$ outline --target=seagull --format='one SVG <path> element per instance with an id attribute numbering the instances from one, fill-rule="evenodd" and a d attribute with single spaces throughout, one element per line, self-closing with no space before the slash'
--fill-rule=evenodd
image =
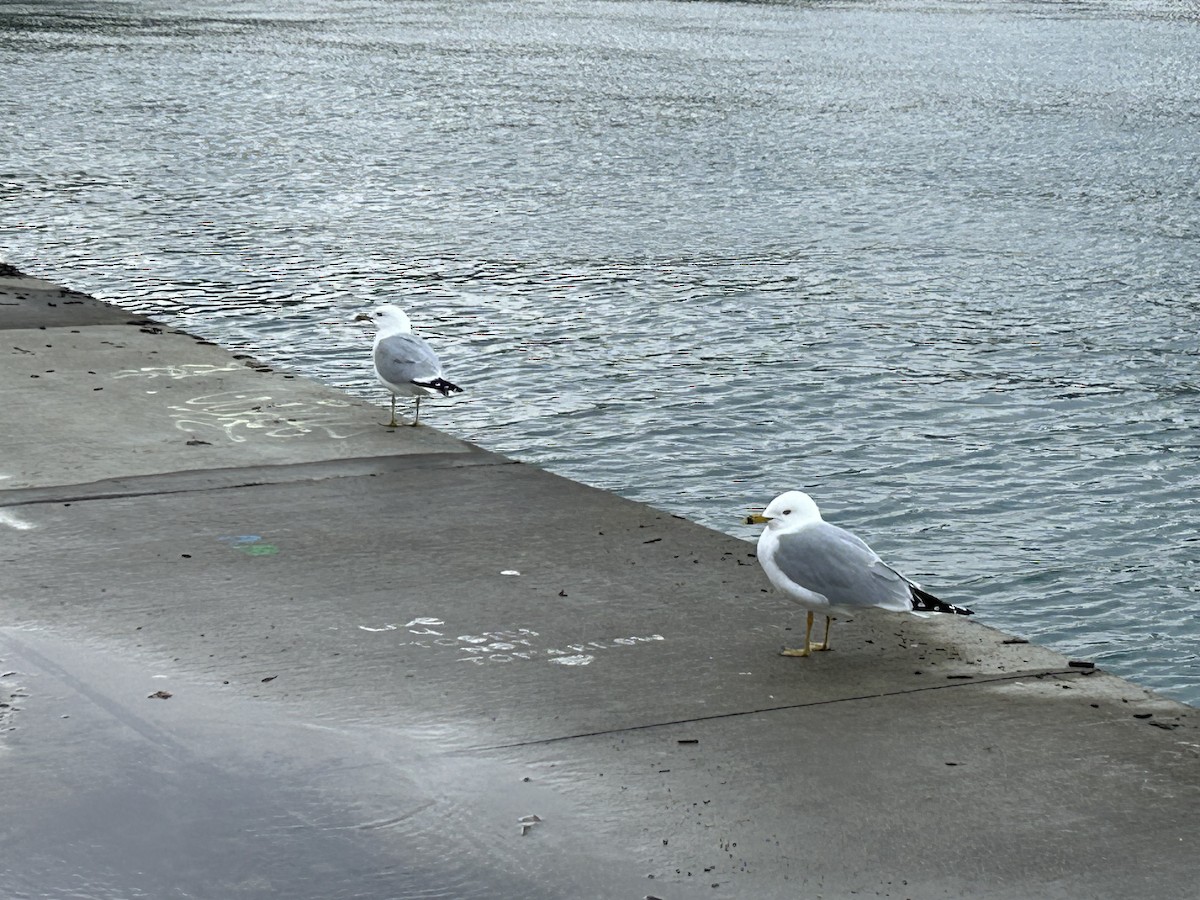
<path id="1" fill-rule="evenodd" d="M 832 617 L 871 608 L 925 615 L 933 612 L 972 616 L 973 611 L 942 601 L 883 562 L 867 544 L 851 532 L 824 521 L 815 502 L 803 491 L 790 491 L 775 497 L 762 513 L 746 517 L 745 524 L 765 524 L 757 544 L 758 561 L 774 586 L 808 611 L 804 647 L 783 650 L 781 655 L 807 657 L 812 650 L 829 650 L 829 631 Z M 818 645 L 810 641 L 815 611 L 825 613 L 825 640 Z"/>
<path id="2" fill-rule="evenodd" d="M 399 424 L 396 419 L 396 396 L 401 395 L 416 397 L 416 404 L 412 426 L 418 425 L 420 398 L 427 393 L 439 392 L 442 396 L 462 392 L 461 388 L 445 379 L 440 362 L 436 354 L 424 339 L 414 334 L 408 317 L 405 312 L 393 305 L 380 305 L 370 312 L 357 315 L 355 321 L 363 320 L 374 321 L 378 327 L 374 343 L 374 365 L 377 378 L 391 392 L 391 419 L 386 427 L 395 428 Z"/>

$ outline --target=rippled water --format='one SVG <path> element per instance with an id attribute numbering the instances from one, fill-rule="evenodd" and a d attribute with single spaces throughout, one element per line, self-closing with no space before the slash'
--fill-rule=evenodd
<path id="1" fill-rule="evenodd" d="M 1038 639 L 1192 703 L 1200 703 L 1200 535 L 1195 498 L 1200 491 L 1200 251 L 1200 13 L 1178 2 L 407 2 L 312 0 L 46 2 L 0 7 L 0 191 L 4 260 L 384 402 L 368 370 L 367 336 L 345 322 L 372 298 L 401 301 L 468 393 L 454 403 L 428 404 L 428 421 L 454 434 L 750 539 L 736 518 L 785 488 L 808 488 L 832 520 L 854 527 L 897 565 L 990 623 Z"/>

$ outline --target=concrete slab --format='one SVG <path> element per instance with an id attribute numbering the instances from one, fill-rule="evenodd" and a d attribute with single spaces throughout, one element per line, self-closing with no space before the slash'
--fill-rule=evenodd
<path id="1" fill-rule="evenodd" d="M 933 684 L 1068 668 L 1060 656 L 1033 645 L 1003 645 L 1004 635 L 951 619 L 881 618 L 835 629 L 836 651 L 810 667 L 774 654 L 801 626 L 802 612 L 765 589 L 749 544 L 520 464 L 432 468 L 426 456 L 393 460 L 389 473 L 206 491 L 175 492 L 166 477 L 155 480 L 162 494 L 7 506 L 25 530 L 5 559 L 12 564 L 9 608 L 17 620 L 83 639 L 127 639 L 189 663 L 223 681 L 278 676 L 273 695 L 319 697 L 332 682 L 329 670 L 352 659 L 377 677 L 356 677 L 353 697 L 336 697 L 338 708 L 363 704 L 364 714 L 395 716 L 394 725 L 443 722 L 450 711 L 478 730 L 471 744 L 531 741 L 751 710 L 924 689 Z M 538 709 L 494 721 L 492 712 L 524 694 L 561 707 L 550 720 Z M 461 707 L 422 702 L 462 681 Z M 687 690 L 640 691 L 640 683 L 668 684 L 678 672 L 687 672 Z"/>
<path id="2" fill-rule="evenodd" d="M 887 696 L 591 737 L 512 750 L 507 754 L 596 814 L 595 831 L 625 842 L 629 856 L 655 877 L 652 884 L 691 887 L 690 896 L 765 898 L 974 898 L 978 900 L 1052 900 L 1082 897 L 1195 897 L 1197 868 L 1195 730 L 1185 736 L 1150 728 L 1133 719 L 1114 721 L 1115 707 L 1099 713 L 1061 689 L 1066 682 L 1028 680 L 1021 689 L 1015 683 L 962 686 L 948 690 Z"/>
<path id="3" fill-rule="evenodd" d="M 407 453 L 466 452 L 471 447 L 429 427 L 389 429 L 380 426 L 387 412 L 320 384 L 271 369 L 248 357 L 235 357 L 206 341 L 152 324 L 140 325 L 100 325 L 0 331 L 0 434 L 4 435 L 0 463 L 0 489 L 88 482 L 108 478 L 202 468 L 302 462 Z"/>
<path id="4" fill-rule="evenodd" d="M 101 499 L 17 503 L 2 511 L 23 530 L 4 550 L 3 606 L 17 657 L 40 652 L 80 686 L 94 685 L 118 659 L 132 674 L 92 705 L 199 704 L 209 712 L 182 715 L 171 730 L 181 747 L 218 746 L 227 777 L 263 784 L 284 819 L 311 816 L 288 773 L 322 768 L 285 761 L 341 754 L 327 813 L 335 821 L 389 779 L 395 819 L 426 802 L 423 837 L 467 840 L 460 896 L 556 896 L 915 897 L 1128 897 L 1135 882 L 1156 897 L 1191 897 L 1200 869 L 1194 815 L 1200 796 L 1199 739 L 1191 710 L 962 619 L 865 618 L 837 629 L 835 651 L 802 661 L 775 655 L 802 614 L 766 588 L 748 544 L 519 464 L 447 466 L 445 456 L 391 459 L 388 471 L 211 490 L 167 491 Z M 379 858 L 372 839 L 354 842 L 377 872 L 414 848 L 415 836 L 401 828 Z M 524 857 L 525 844 L 497 842 L 496 829 L 518 836 L 524 815 L 541 817 L 525 838 L 558 842 L 552 857 Z M 28 750 L 15 771 L 44 765 L 35 751 L 52 733 L 25 731 Z M 285 759 L 270 772 L 246 763 L 265 741 Z M 44 833 L 79 811 L 69 803 L 50 800 Z M 187 757 L 166 766 L 184 798 L 191 788 Z M 537 872 L 533 887 L 505 888 L 513 871 Z M 52 693 L 27 691 L 22 705 L 44 707 Z M 463 819 L 467 802 L 481 803 L 495 814 Z M 32 645 L 47 635 L 60 644 L 54 654 Z M 257 736 L 242 735 L 240 722 L 259 722 Z M 173 692 L 168 702 L 147 699 L 155 688 Z M 325 852 L 305 846 L 309 867 Z M 575 868 L 551 865 L 560 852 Z M 1131 852 L 1154 864 L 1129 865 Z M 367 821 L 390 820 L 374 807 Z"/>

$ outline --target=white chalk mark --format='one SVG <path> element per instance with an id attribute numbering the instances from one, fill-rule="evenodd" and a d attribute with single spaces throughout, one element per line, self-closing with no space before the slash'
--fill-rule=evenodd
<path id="1" fill-rule="evenodd" d="M 231 442 L 240 443 L 249 439 L 241 430 L 256 432 L 266 437 L 291 438 L 306 435 L 320 430 L 333 439 L 345 439 L 363 431 L 361 425 L 346 417 L 345 412 L 353 406 L 350 402 L 332 398 L 307 401 L 281 401 L 268 394 L 259 395 L 240 391 L 226 391 L 193 397 L 180 406 L 169 407 L 177 429 L 191 433 L 207 429 L 222 432 Z"/>
<path id="2" fill-rule="evenodd" d="M 135 377 L 152 379 L 157 378 L 169 378 L 173 380 L 178 380 L 195 377 L 201 377 L 223 372 L 242 371 L 245 367 L 236 362 L 220 366 L 209 364 L 188 364 L 152 367 L 143 367 L 136 369 L 127 369 L 114 373 L 112 377 L 117 379 Z"/>

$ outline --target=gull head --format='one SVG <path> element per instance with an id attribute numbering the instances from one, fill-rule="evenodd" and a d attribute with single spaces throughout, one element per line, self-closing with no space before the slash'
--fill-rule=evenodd
<path id="1" fill-rule="evenodd" d="M 747 524 L 765 524 L 770 528 L 791 530 L 822 520 L 817 504 L 805 493 L 800 491 L 788 491 L 774 498 L 762 513 L 751 515 L 745 520 Z"/>
<path id="2" fill-rule="evenodd" d="M 412 331 L 410 320 L 404 311 L 394 305 L 381 305 L 373 309 L 368 313 L 361 313 L 355 316 L 355 321 L 372 321 L 376 323 L 380 334 L 408 333 Z"/>

